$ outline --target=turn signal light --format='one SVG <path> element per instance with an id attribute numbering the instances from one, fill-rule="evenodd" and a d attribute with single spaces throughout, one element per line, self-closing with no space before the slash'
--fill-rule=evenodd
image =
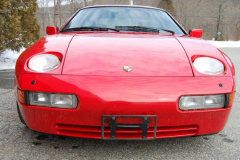
<path id="1" fill-rule="evenodd" d="M 234 92 L 230 94 L 229 95 L 229 106 L 232 106 L 233 104 L 234 99 L 235 95 L 235 92 Z"/>
<path id="2" fill-rule="evenodd" d="M 18 98 L 20 102 L 25 104 L 25 95 L 23 90 L 20 90 L 18 87 L 17 92 Z"/>

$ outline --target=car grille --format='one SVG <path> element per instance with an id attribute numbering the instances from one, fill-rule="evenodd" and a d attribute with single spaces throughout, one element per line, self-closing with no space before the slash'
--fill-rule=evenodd
<path id="1" fill-rule="evenodd" d="M 91 126 L 75 125 L 61 124 L 57 124 L 56 127 L 56 134 L 69 136 L 87 138 L 102 139 L 102 134 L 101 127 L 97 126 Z M 169 138 L 176 137 L 193 136 L 197 135 L 198 130 L 198 126 L 196 125 L 190 125 L 188 126 L 177 126 L 161 127 L 157 127 L 156 136 L 156 138 Z M 135 138 L 142 138 L 142 129 L 138 128 L 117 128 L 116 131 L 116 138 L 130 138 L 128 139 Z M 110 128 L 111 127 L 104 127 L 104 137 L 106 138 L 110 138 L 111 133 Z M 147 133 L 147 138 L 153 138 L 154 136 L 154 129 L 153 127 L 149 127 Z"/>

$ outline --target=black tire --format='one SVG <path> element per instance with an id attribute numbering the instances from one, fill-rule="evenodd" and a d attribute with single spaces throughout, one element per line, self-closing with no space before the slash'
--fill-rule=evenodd
<path id="1" fill-rule="evenodd" d="M 17 109 L 20 121 L 25 125 L 27 126 L 23 118 L 19 108 L 18 102 L 16 102 L 17 105 Z"/>

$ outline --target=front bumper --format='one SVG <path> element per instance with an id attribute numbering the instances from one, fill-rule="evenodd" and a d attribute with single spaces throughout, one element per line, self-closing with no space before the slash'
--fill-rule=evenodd
<path id="1" fill-rule="evenodd" d="M 68 109 L 60 109 L 25 105 L 18 101 L 22 115 L 28 127 L 34 130 L 46 133 L 70 136 L 101 139 L 102 137 L 102 116 L 107 115 L 154 115 L 157 117 L 156 138 L 163 138 L 191 136 L 216 133 L 222 130 L 226 123 L 232 107 L 217 109 L 189 111 L 181 111 L 178 107 L 178 101 L 181 95 L 193 95 L 222 94 L 231 93 L 236 89 L 232 77 L 112 77 L 90 76 L 45 75 L 29 74 L 22 74 L 17 79 L 15 86 L 23 90 L 59 93 L 77 94 L 80 102 L 77 108 L 72 110 Z M 142 130 L 138 128 L 135 129 L 121 128 L 116 131 L 116 138 L 142 138 Z M 147 132 L 147 139 L 154 138 L 154 123 L 150 123 Z M 111 129 L 105 124 L 104 134 L 106 138 L 111 138 Z M 222 83 L 224 87 L 219 87 L 218 83 Z M 34 79 L 36 84 L 30 84 Z"/>

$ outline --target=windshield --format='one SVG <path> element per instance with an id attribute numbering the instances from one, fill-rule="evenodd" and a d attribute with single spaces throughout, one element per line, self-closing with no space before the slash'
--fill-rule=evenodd
<path id="1" fill-rule="evenodd" d="M 142 27 L 147 27 L 151 30 L 143 30 L 149 32 L 156 31 L 156 29 L 159 29 L 159 32 L 165 33 L 169 33 L 169 31 L 163 31 L 168 30 L 172 31 L 177 34 L 185 34 L 181 29 L 172 19 L 166 12 L 156 9 L 143 8 L 127 7 L 97 7 L 95 8 L 87 8 L 79 11 L 79 12 L 67 25 L 63 30 L 71 31 L 71 28 L 75 28 L 88 27 L 94 27 L 109 28 L 116 29 L 120 31 L 133 31 L 138 32 L 142 31 Z"/>

